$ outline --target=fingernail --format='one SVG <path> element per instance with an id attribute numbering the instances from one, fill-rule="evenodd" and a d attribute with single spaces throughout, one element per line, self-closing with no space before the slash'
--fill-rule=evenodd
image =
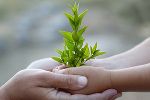
<path id="1" fill-rule="evenodd" d="M 79 87 L 84 88 L 87 84 L 88 81 L 86 77 L 82 76 L 81 75 L 78 79 L 78 83 Z"/>

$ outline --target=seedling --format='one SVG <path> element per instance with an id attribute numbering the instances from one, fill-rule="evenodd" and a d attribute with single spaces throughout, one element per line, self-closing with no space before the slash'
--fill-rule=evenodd
<path id="1" fill-rule="evenodd" d="M 84 65 L 87 60 L 93 59 L 98 56 L 105 54 L 105 52 L 101 52 L 103 51 L 97 49 L 97 42 L 92 48 L 90 45 L 90 48 L 87 42 L 84 46 L 84 44 L 85 38 L 84 40 L 83 33 L 86 31 L 87 27 L 88 26 L 82 26 L 83 19 L 86 14 L 88 11 L 87 9 L 83 11 L 83 12 L 79 14 L 79 1 L 73 1 L 73 5 L 70 8 L 72 12 L 72 13 L 65 12 L 65 16 L 66 16 L 72 28 L 72 30 L 71 32 L 67 31 L 62 31 L 60 32 L 61 34 L 64 38 L 64 50 L 57 50 L 57 53 L 61 56 L 57 57 L 53 57 L 51 58 L 58 62 L 64 64 L 68 67 L 78 67 Z"/>

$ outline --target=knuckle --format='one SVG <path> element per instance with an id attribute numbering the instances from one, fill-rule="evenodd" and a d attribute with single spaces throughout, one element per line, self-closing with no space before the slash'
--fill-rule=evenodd
<path id="1" fill-rule="evenodd" d="M 72 77 L 68 76 L 68 78 L 65 78 L 66 84 L 67 82 L 67 87 L 70 88 L 71 88 L 74 82 L 73 81 Z"/>
<path id="2" fill-rule="evenodd" d="M 30 77 L 28 75 L 27 70 L 23 70 L 19 71 L 12 79 L 14 80 L 14 83 L 19 84 L 25 84 L 23 83 L 28 82 L 28 80 Z"/>
<path id="3" fill-rule="evenodd" d="M 28 71 L 26 70 L 22 70 L 18 72 L 15 76 L 20 77 L 26 77 L 28 74 L 27 75 Z"/>
<path id="4" fill-rule="evenodd" d="M 45 71 L 40 71 L 38 72 L 34 75 L 35 79 L 36 79 L 42 82 L 49 83 L 49 79 L 51 79 L 52 78 L 51 74 Z M 53 77 L 54 80 L 56 78 L 54 77 Z"/>
<path id="5" fill-rule="evenodd" d="M 60 79 L 56 76 L 52 76 L 53 83 L 51 80 L 51 84 L 53 84 L 57 86 L 61 86 L 60 87 L 64 85 L 62 81 L 61 83 L 61 79 L 59 80 Z M 63 77 L 62 80 L 64 81 Z"/>
<path id="6" fill-rule="evenodd" d="M 72 83 L 71 77 L 69 77 L 67 78 L 66 79 L 67 84 L 69 87 Z"/>

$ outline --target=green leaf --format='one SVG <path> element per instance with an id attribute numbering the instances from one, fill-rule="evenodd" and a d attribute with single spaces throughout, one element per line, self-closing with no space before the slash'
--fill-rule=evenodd
<path id="1" fill-rule="evenodd" d="M 64 57 L 69 57 L 69 53 L 68 50 L 64 50 Z"/>
<path id="2" fill-rule="evenodd" d="M 62 54 L 61 57 L 61 58 L 64 63 L 64 57 L 66 57 L 65 52 L 64 54 L 65 49 Z"/>
<path id="3" fill-rule="evenodd" d="M 74 29 L 75 29 L 74 25 L 75 25 L 74 21 L 74 17 L 70 14 L 66 12 L 65 11 L 65 15 L 68 19 L 73 30 Z"/>
<path id="4" fill-rule="evenodd" d="M 61 56 L 61 58 L 64 64 L 67 64 L 67 59 L 68 57 L 67 50 L 64 50 Z"/>
<path id="5" fill-rule="evenodd" d="M 79 16 L 80 19 L 84 19 L 83 18 L 86 14 L 88 11 L 88 9 L 84 10 Z"/>
<path id="6" fill-rule="evenodd" d="M 94 57 L 105 54 L 107 52 L 101 52 L 100 50 L 96 50 L 94 53 Z"/>
<path id="7" fill-rule="evenodd" d="M 62 55 L 63 51 L 58 49 L 57 48 L 56 52 L 61 55 Z"/>
<path id="8" fill-rule="evenodd" d="M 69 41 L 66 39 L 65 38 L 65 43 L 69 50 L 73 50 L 74 48 L 74 43 Z"/>
<path id="9" fill-rule="evenodd" d="M 86 49 L 84 54 L 86 59 L 87 58 L 88 58 L 90 54 L 89 48 L 87 43 L 85 47 Z"/>
<path id="10" fill-rule="evenodd" d="M 93 49 L 90 45 L 90 49 L 92 55 L 93 53 Z"/>
<path id="11" fill-rule="evenodd" d="M 72 33 L 72 37 L 74 41 L 78 41 L 79 39 L 78 35 L 74 32 Z"/>
<path id="12" fill-rule="evenodd" d="M 79 3 L 78 5 L 75 1 L 74 4 L 73 8 L 72 6 L 72 12 L 75 14 L 73 15 L 78 15 L 79 5 Z"/>
<path id="13" fill-rule="evenodd" d="M 69 56 L 71 59 L 75 59 L 73 58 L 74 56 L 73 51 L 71 50 L 69 50 Z"/>
<path id="14" fill-rule="evenodd" d="M 81 66 L 82 60 L 83 59 L 79 59 L 76 65 L 76 67 L 77 67 Z"/>
<path id="15" fill-rule="evenodd" d="M 87 44 L 81 49 L 84 54 L 86 49 L 88 45 L 88 44 Z"/>
<path id="16" fill-rule="evenodd" d="M 92 50 L 92 54 L 96 51 L 97 47 L 97 43 L 96 43 L 93 48 Z"/>
<path id="17" fill-rule="evenodd" d="M 84 41 L 83 37 L 79 39 L 78 44 L 78 48 L 81 49 L 83 45 Z"/>
<path id="18" fill-rule="evenodd" d="M 88 11 L 88 9 L 84 10 L 79 16 L 79 21 L 81 25 L 83 18 L 86 14 Z"/>
<path id="19" fill-rule="evenodd" d="M 70 13 L 66 12 L 63 14 L 65 14 L 67 18 L 72 20 L 73 22 L 74 18 Z"/>
<path id="20" fill-rule="evenodd" d="M 52 59 L 60 63 L 62 63 L 62 62 L 61 58 L 57 57 L 52 57 Z"/>
<path id="21" fill-rule="evenodd" d="M 66 39 L 73 42 L 72 35 L 72 33 L 71 32 L 61 31 L 60 32 L 64 37 Z"/>
<path id="22" fill-rule="evenodd" d="M 86 30 L 87 28 L 87 26 L 83 27 L 80 31 L 79 29 L 78 36 L 81 37 Z"/>

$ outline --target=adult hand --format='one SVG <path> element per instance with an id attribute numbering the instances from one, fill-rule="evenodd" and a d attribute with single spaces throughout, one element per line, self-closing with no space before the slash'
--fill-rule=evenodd
<path id="1" fill-rule="evenodd" d="M 4 85 L 0 88 L 0 94 L 3 99 L 4 97 L 4 100 L 70 100 L 70 98 L 74 98 L 68 93 L 67 93 L 59 91 L 56 89 L 54 88 L 64 88 L 74 90 L 83 88 L 87 84 L 87 80 L 85 77 L 79 76 L 70 76 L 57 74 L 47 71 L 39 69 L 27 69 L 19 72 L 11 79 Z"/>

